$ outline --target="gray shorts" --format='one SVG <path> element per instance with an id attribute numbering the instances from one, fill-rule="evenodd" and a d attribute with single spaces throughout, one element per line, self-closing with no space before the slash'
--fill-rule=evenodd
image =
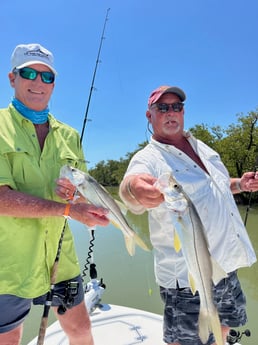
<path id="1" fill-rule="evenodd" d="M 10 331 L 15 328 L 22 324 L 24 320 L 29 313 L 32 303 L 37 305 L 40 304 L 44 304 L 47 298 L 47 294 L 41 296 L 33 299 L 27 299 L 19 297 L 12 295 L 5 294 L 0 296 L 0 304 L 1 308 L 0 317 L 0 333 L 4 333 Z M 73 279 L 61 282 L 55 285 L 54 290 L 53 298 L 51 306 L 55 306 L 64 309 L 62 310 L 70 308 L 79 304 L 83 301 L 84 297 L 83 282 L 81 276 L 78 276 Z"/>
<path id="2" fill-rule="evenodd" d="M 198 336 L 198 319 L 200 302 L 198 292 L 193 296 L 190 288 L 185 288 L 169 289 L 160 287 L 160 295 L 165 305 L 164 309 L 163 338 L 164 342 L 169 343 L 178 342 L 182 345 L 203 345 Z M 246 299 L 242 291 L 240 283 L 237 276 L 237 272 L 233 272 L 229 274 L 228 278 L 222 280 L 217 286 L 213 288 L 214 300 L 214 304 L 216 305 L 222 325 L 230 327 L 237 327 L 242 326 L 247 322 L 247 318 L 245 309 L 246 305 Z M 206 345 L 212 344 L 215 340 L 212 334 L 211 334 Z"/>

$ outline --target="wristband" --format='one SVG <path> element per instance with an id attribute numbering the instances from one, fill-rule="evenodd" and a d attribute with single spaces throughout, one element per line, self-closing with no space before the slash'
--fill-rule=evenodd
<path id="1" fill-rule="evenodd" d="M 241 179 L 237 180 L 236 179 L 235 185 L 236 189 L 240 192 L 244 192 L 243 191 L 241 188 L 241 184 L 240 183 Z"/>
<path id="2" fill-rule="evenodd" d="M 71 203 L 67 203 L 65 207 L 65 210 L 63 216 L 66 218 L 72 218 L 69 216 L 71 205 Z"/>
<path id="3" fill-rule="evenodd" d="M 126 186 L 127 192 L 128 194 L 132 199 L 136 200 L 136 198 L 133 194 L 131 190 L 130 184 L 130 180 L 129 180 Z"/>

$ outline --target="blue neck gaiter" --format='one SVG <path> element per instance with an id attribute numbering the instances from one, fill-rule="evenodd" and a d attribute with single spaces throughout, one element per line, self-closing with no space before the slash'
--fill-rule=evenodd
<path id="1" fill-rule="evenodd" d="M 12 101 L 12 104 L 18 112 L 20 112 L 24 117 L 28 119 L 34 124 L 42 124 L 48 121 L 49 108 L 48 107 L 41 111 L 36 111 L 31 109 L 26 106 L 16 98 L 15 97 Z"/>

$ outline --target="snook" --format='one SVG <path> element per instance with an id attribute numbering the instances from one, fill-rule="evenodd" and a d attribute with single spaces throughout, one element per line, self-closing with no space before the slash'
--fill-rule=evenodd
<path id="1" fill-rule="evenodd" d="M 156 183 L 156 187 L 163 193 L 166 204 L 170 208 L 173 219 L 173 224 L 176 230 L 174 242 L 175 250 L 179 251 L 181 247 L 185 259 L 189 274 L 189 284 L 193 293 L 198 292 L 200 297 L 199 328 L 199 336 L 203 344 L 207 342 L 210 333 L 214 334 L 217 345 L 224 345 L 220 321 L 218 315 L 217 310 L 213 302 L 212 285 L 212 281 L 216 284 L 227 275 L 217 263 L 212 258 L 210 254 L 204 228 L 198 213 L 194 205 L 182 188 L 172 176 L 168 173 L 161 176 Z"/>
<path id="2" fill-rule="evenodd" d="M 70 180 L 70 181 L 85 198 L 92 204 L 96 206 L 105 208 L 109 210 L 108 217 L 111 223 L 122 231 L 124 235 L 125 243 L 128 253 L 132 256 L 135 252 L 135 243 L 145 250 L 150 250 L 147 246 L 142 240 L 129 225 L 120 208 L 117 203 L 103 186 L 100 185 L 93 177 L 88 174 L 83 172 L 78 169 L 66 165 L 61 168 L 60 173 L 60 177 L 64 177 Z"/>

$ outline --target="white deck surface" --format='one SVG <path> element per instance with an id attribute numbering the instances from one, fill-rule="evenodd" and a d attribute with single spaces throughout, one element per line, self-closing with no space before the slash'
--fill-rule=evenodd
<path id="1" fill-rule="evenodd" d="M 109 305 L 105 304 L 101 309 L 97 308 L 91 315 L 92 329 L 95 345 L 133 345 L 137 344 L 150 345 L 164 345 L 162 338 L 162 316 L 152 313 L 132 308 L 114 305 Z M 69 345 L 66 337 L 62 331 L 58 321 L 47 328 L 44 345 Z M 37 345 L 37 337 L 27 344 L 30 345 Z"/>

